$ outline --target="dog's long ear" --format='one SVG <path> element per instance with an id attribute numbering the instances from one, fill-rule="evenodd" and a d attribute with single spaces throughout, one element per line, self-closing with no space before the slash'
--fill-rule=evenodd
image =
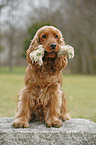
<path id="1" fill-rule="evenodd" d="M 29 49 L 25 52 L 27 52 L 27 63 L 31 63 L 32 62 L 29 55 L 30 55 L 30 53 L 38 48 L 39 44 L 39 39 L 37 35 L 37 33 L 36 33 L 33 39 L 30 44 Z"/>
<path id="2" fill-rule="evenodd" d="M 65 45 L 65 42 L 63 37 L 61 37 L 60 42 L 61 47 L 63 45 Z"/>

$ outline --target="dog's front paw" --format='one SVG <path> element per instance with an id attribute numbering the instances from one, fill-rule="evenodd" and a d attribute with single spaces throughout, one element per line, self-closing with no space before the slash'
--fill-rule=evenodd
<path id="1" fill-rule="evenodd" d="M 54 127 L 58 128 L 62 126 L 63 126 L 62 122 L 58 120 L 57 121 L 47 122 L 46 121 L 46 126 L 49 127 Z"/>
<path id="2" fill-rule="evenodd" d="M 54 127 L 58 128 L 64 125 L 59 121 L 55 121 L 53 122 L 52 123 L 52 127 Z"/>
<path id="3" fill-rule="evenodd" d="M 26 122 L 20 121 L 13 121 L 12 126 L 15 128 L 28 128 L 29 126 L 30 125 Z"/>

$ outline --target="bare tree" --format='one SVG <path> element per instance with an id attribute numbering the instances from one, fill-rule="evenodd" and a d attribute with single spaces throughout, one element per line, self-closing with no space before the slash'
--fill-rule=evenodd
<path id="1" fill-rule="evenodd" d="M 1 44 L 1 37 L 2 39 L 1 30 L 1 18 L 0 21 L 0 67 L 1 65 L 1 53 L 4 49 L 4 48 Z M 0 3 L 0 19 L 1 17 L 1 12 L 2 8 L 6 6 L 7 4 L 7 0 L 1 0 Z"/>

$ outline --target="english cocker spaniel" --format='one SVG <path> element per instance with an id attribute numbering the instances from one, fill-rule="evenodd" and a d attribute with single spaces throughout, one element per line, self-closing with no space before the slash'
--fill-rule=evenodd
<path id="1" fill-rule="evenodd" d="M 65 46 L 64 40 L 63 40 L 61 32 L 56 28 L 52 26 L 44 26 L 38 30 L 31 43 L 28 50 L 27 51 L 27 60 L 28 66 L 26 70 L 25 77 L 24 82 L 25 80 L 25 86 L 20 93 L 18 101 L 18 106 L 17 113 L 15 117 L 15 119 L 12 124 L 12 126 L 16 128 L 29 127 L 29 121 L 32 120 L 44 121 L 48 127 L 59 127 L 63 126 L 62 121 L 70 119 L 70 116 L 67 109 L 67 105 L 65 97 L 63 91 L 61 90 L 62 80 L 62 70 L 67 64 L 68 63 L 67 58 L 67 54 L 58 56 L 58 53 L 61 47 L 61 46 Z M 44 51 L 42 57 L 42 61 L 41 65 L 36 59 L 36 57 L 35 56 L 34 61 L 32 60 L 31 53 L 37 51 L 39 52 L 39 45 L 43 46 Z M 39 55 L 41 53 L 38 53 L 38 57 Z"/>

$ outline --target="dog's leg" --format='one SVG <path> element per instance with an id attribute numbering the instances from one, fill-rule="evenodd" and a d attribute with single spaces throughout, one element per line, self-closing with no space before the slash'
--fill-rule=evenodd
<path id="1" fill-rule="evenodd" d="M 64 92 L 62 95 L 62 105 L 60 111 L 60 117 L 63 121 L 68 120 L 71 118 L 68 112 L 67 108 L 67 104 L 66 99 L 64 95 Z"/>
<path id="2" fill-rule="evenodd" d="M 24 91 L 23 89 L 19 97 L 18 106 L 18 111 L 14 121 L 13 120 L 12 126 L 16 128 L 29 127 L 28 120 L 29 122 L 29 97 L 28 99 L 29 95 L 28 90 L 27 92 L 25 88 Z"/>
<path id="3" fill-rule="evenodd" d="M 62 91 L 60 90 L 60 86 L 58 83 L 57 85 L 55 93 L 54 91 L 50 92 L 50 102 L 48 106 L 48 109 L 46 113 L 45 119 L 46 125 L 49 127 L 53 127 L 51 126 L 56 127 L 61 127 L 63 125 L 61 120 L 59 119 L 61 104 L 62 106 Z"/>

